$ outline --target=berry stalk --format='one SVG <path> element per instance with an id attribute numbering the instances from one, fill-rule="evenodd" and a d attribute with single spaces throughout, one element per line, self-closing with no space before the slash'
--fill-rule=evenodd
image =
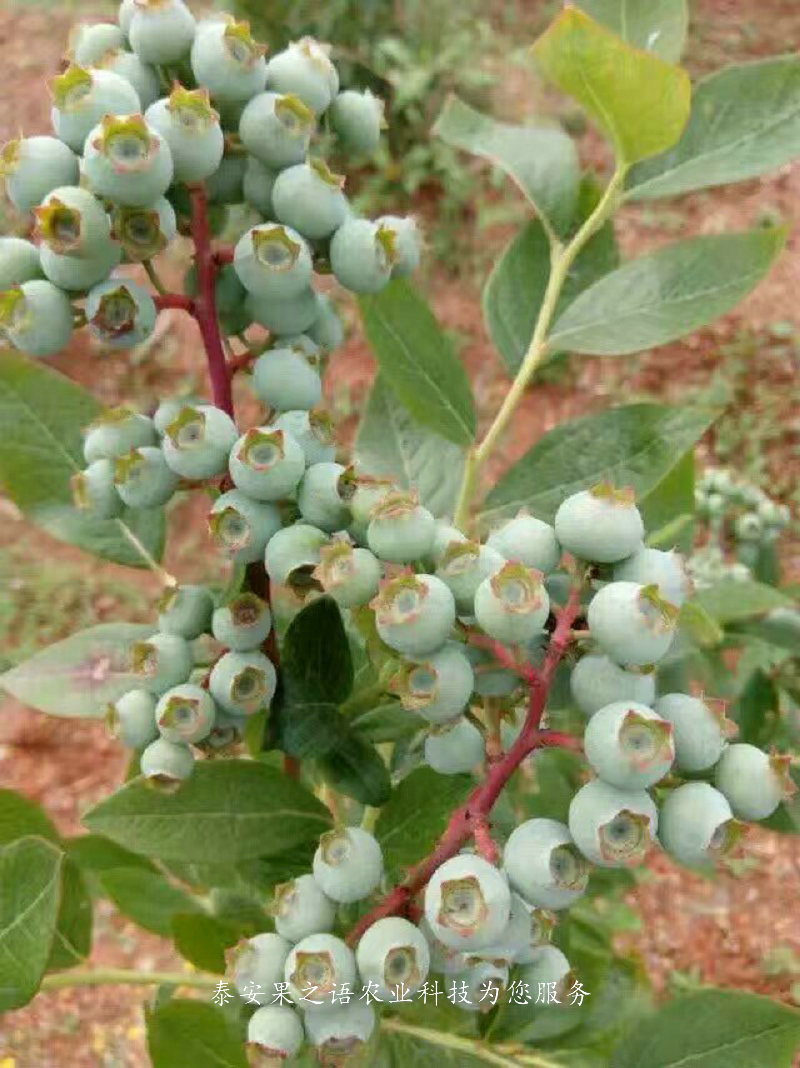
<path id="1" fill-rule="evenodd" d="M 203 185 L 191 186 L 192 223 L 192 234 L 195 245 L 198 287 L 197 295 L 194 301 L 194 312 L 206 350 L 214 405 L 233 417 L 233 404 L 231 382 L 218 322 L 215 301 L 216 263 L 211 244 L 211 234 L 207 209 L 207 198 Z"/>

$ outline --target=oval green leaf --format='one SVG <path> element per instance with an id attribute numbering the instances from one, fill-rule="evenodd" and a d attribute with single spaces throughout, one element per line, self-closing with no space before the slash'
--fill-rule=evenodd
<path id="1" fill-rule="evenodd" d="M 578 0 L 578 6 L 597 22 L 607 27 L 630 45 L 653 54 L 670 63 L 675 63 L 679 61 L 685 47 L 689 17 L 687 0 Z"/>
<path id="2" fill-rule="evenodd" d="M 247 1068 L 247 1060 L 242 1042 L 235 1033 L 226 1014 L 213 1005 L 194 1000 L 174 998 L 147 1015 L 147 1031 L 148 1051 L 154 1068 L 183 1068 L 189 1064 L 194 1068 Z"/>

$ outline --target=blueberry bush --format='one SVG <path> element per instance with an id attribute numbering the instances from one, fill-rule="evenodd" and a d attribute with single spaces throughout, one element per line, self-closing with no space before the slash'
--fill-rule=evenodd
<path id="1" fill-rule="evenodd" d="M 694 446 L 718 414 L 709 406 L 624 405 L 555 427 L 487 490 L 489 464 L 539 366 L 555 352 L 611 358 L 670 342 L 726 313 L 766 275 L 786 240 L 775 227 L 689 238 L 621 263 L 613 217 L 626 202 L 670 196 L 752 177 L 800 156 L 800 60 L 791 55 L 720 71 L 693 88 L 679 63 L 687 22 L 681 0 L 590 0 L 560 12 L 531 51 L 542 76 L 580 105 L 607 139 L 616 162 L 609 177 L 582 173 L 574 141 L 556 126 L 511 127 L 450 98 L 434 134 L 506 172 L 530 201 L 531 219 L 502 254 L 484 290 L 486 326 L 513 381 L 496 413 L 477 413 L 466 371 L 412 280 L 424 248 L 413 218 L 362 218 L 316 147 L 334 137 L 341 154 L 377 151 L 384 117 L 379 99 L 341 80 L 323 45 L 306 37 L 267 57 L 245 23 L 214 15 L 197 20 L 181 0 L 122 0 L 118 24 L 82 26 L 53 88 L 52 134 L 12 140 L 1 153 L 8 195 L 32 234 L 0 244 L 1 483 L 31 523 L 106 560 L 154 571 L 164 588 L 150 623 L 102 623 L 45 649 L 1 676 L 8 693 L 52 716 L 102 717 L 132 757 L 126 782 L 84 815 L 87 834 L 68 839 L 24 796 L 0 791 L 0 1010 L 20 1008 L 42 991 L 114 982 L 151 987 L 145 1009 L 149 1054 L 156 1068 L 254 1063 L 655 1068 L 684 1064 L 789 1066 L 800 1037 L 798 1013 L 754 995 L 703 989 L 655 1009 L 636 964 L 615 954 L 612 937 L 629 915 L 620 897 L 654 848 L 703 873 L 725 862 L 753 821 L 790 833 L 800 828 L 786 723 L 793 682 L 767 670 L 771 652 L 796 649 L 797 621 L 789 596 L 754 573 L 715 575 L 695 588 L 687 561 L 695 511 Z M 166 396 L 153 413 L 106 408 L 45 363 L 85 327 L 105 353 L 147 343 L 164 308 L 195 319 L 209 372 L 207 397 Z M 330 295 L 336 284 L 354 294 L 379 370 L 353 450 L 341 448 L 323 400 L 322 369 L 344 334 Z M 144 928 L 170 938 L 189 967 L 166 973 L 105 968 L 90 962 L 93 903 L 102 896 Z M 168 505 L 177 494 L 205 495 L 211 548 L 229 561 L 226 583 L 185 584 L 162 565 Z M 697 665 L 722 686 L 735 667 L 722 654 L 723 626 L 748 627 L 739 650 L 751 673 L 729 717 Z M 181 234 L 192 240 L 193 260 L 180 293 L 162 283 L 158 258 Z M 219 241 L 220 206 L 248 205 L 232 243 Z M 718 513 L 719 479 L 697 490 L 700 511 Z M 786 516 L 757 500 L 759 530 L 779 528 Z M 233 404 L 249 390 L 258 416 L 245 421 Z M 756 529 L 747 512 L 735 520 L 740 537 Z"/>

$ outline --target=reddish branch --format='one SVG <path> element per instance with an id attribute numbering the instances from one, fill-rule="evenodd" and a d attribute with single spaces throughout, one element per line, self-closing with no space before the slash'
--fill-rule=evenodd
<path id="1" fill-rule="evenodd" d="M 215 290 L 217 265 L 211 243 L 211 233 L 208 216 L 206 191 L 201 184 L 191 187 L 192 223 L 192 234 L 195 246 L 198 293 L 194 300 L 194 315 L 199 327 L 206 351 L 214 405 L 233 416 L 233 403 L 230 377 L 227 366 L 225 353 L 219 328 L 215 303 Z"/>
<path id="2" fill-rule="evenodd" d="M 154 295 L 153 299 L 159 311 L 167 309 L 176 309 L 184 311 L 192 315 L 196 314 L 195 313 L 194 301 L 191 297 L 181 294 L 168 293 L 164 294 Z"/>
<path id="3" fill-rule="evenodd" d="M 557 624 L 543 666 L 530 683 L 530 699 L 526 721 L 519 736 L 507 753 L 490 768 L 484 781 L 474 789 L 464 804 L 454 812 L 444 833 L 431 854 L 411 869 L 403 883 L 393 890 L 352 928 L 347 937 L 348 944 L 355 945 L 367 929 L 379 919 L 408 911 L 413 898 L 427 883 L 442 863 L 455 855 L 472 836 L 480 847 L 484 832 L 488 833 L 488 817 L 502 790 L 522 761 L 546 739 L 553 745 L 554 732 L 539 730 L 554 675 L 571 641 L 570 630 L 580 610 L 580 587 L 572 589 L 568 603 L 558 614 Z"/>

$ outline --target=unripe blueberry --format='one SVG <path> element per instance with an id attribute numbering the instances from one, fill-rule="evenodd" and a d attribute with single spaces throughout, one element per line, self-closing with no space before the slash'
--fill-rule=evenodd
<path id="1" fill-rule="evenodd" d="M 244 652 L 227 652 L 216 662 L 209 677 L 209 691 L 225 712 L 234 715 L 252 715 L 269 706 L 275 693 L 277 681 L 275 669 L 271 661 L 259 650 Z"/>
<path id="2" fill-rule="evenodd" d="M 121 0 L 118 9 L 117 21 L 126 38 L 129 36 L 130 25 L 134 14 L 136 10 L 136 0 Z"/>
<path id="3" fill-rule="evenodd" d="M 187 639 L 192 640 L 207 632 L 210 625 L 213 608 L 213 601 L 209 588 L 199 585 L 181 585 L 168 588 L 158 602 L 159 613 L 158 624 L 160 632 L 177 634 Z"/>
<path id="4" fill-rule="evenodd" d="M 167 428 L 186 406 L 193 406 L 201 402 L 195 397 L 189 395 L 172 397 L 160 402 L 152 418 L 152 423 L 155 428 L 158 437 L 162 437 L 166 432 Z"/>
<path id="5" fill-rule="evenodd" d="M 239 154 L 224 155 L 218 168 L 206 181 L 206 191 L 210 204 L 221 205 L 240 203 L 243 199 L 243 184 L 246 161 L 245 157 Z"/>
<path id="6" fill-rule="evenodd" d="M 340 140 L 343 148 L 350 152 L 367 155 L 373 154 L 379 146 L 382 129 L 386 129 L 385 108 L 384 102 L 369 91 L 345 90 L 337 95 L 331 106 L 329 116 L 331 128 Z"/>
<path id="7" fill-rule="evenodd" d="M 387 1001 L 397 997 L 398 987 L 402 990 L 404 996 L 415 993 L 426 981 L 430 966 L 430 950 L 424 935 L 414 924 L 400 917 L 386 917 L 375 922 L 363 935 L 356 948 L 356 961 L 361 980 L 366 984 L 373 983 L 377 985 L 377 996 Z"/>
<path id="8" fill-rule="evenodd" d="M 275 887 L 270 908 L 278 934 L 292 942 L 299 942 L 311 935 L 330 931 L 334 925 L 336 913 L 336 906 L 324 893 L 317 882 L 311 874 L 304 874 L 299 877 Z"/>
<path id="9" fill-rule="evenodd" d="M 702 699 L 682 693 L 672 693 L 661 696 L 654 704 L 655 711 L 673 725 L 673 729 L 677 768 L 682 771 L 693 772 L 706 770 L 716 764 L 723 752 L 729 738 L 737 733 L 737 725 L 726 717 L 724 704 L 710 699 Z"/>
<path id="10" fill-rule="evenodd" d="M 509 922 L 496 942 L 481 948 L 479 957 L 507 965 L 527 959 L 534 950 L 549 941 L 557 919 L 554 914 L 545 910 L 532 907 L 517 893 L 512 890 Z M 468 954 L 464 963 L 467 967 L 476 959 Z"/>
<path id="11" fill-rule="evenodd" d="M 149 206 L 165 193 L 173 180 L 173 164 L 170 149 L 165 139 L 138 114 L 124 115 L 106 115 L 87 135 L 84 147 L 83 173 L 91 190 L 98 195 L 127 206 Z"/>
<path id="12" fill-rule="evenodd" d="M 308 329 L 307 334 L 324 352 L 329 353 L 339 348 L 344 342 L 344 328 L 340 317 L 331 299 L 327 295 L 319 294 L 318 299 L 319 312 L 317 317 Z"/>
<path id="13" fill-rule="evenodd" d="M 286 960 L 284 975 L 291 996 L 299 1003 L 304 996 L 315 1002 L 329 1000 L 335 991 L 344 984 L 353 985 L 356 975 L 355 957 L 347 945 L 340 939 L 330 934 L 322 933 L 308 936 L 293 947 Z M 317 1014 L 309 1011 L 309 1017 Z M 301 1003 L 308 1005 L 308 1000 Z"/>
<path id="14" fill-rule="evenodd" d="M 222 333 L 227 335 L 239 333 L 251 323 L 244 311 L 244 301 L 246 293 L 232 264 L 227 264 L 219 270 L 216 277 L 215 294 L 215 305 Z M 186 273 L 183 282 L 184 292 L 192 296 L 197 296 L 198 286 L 196 266 L 192 265 Z"/>
<path id="15" fill-rule="evenodd" d="M 45 246 L 55 253 L 84 257 L 90 257 L 103 250 L 109 241 L 111 229 L 109 221 L 103 206 L 90 192 L 77 186 L 62 186 L 52 190 L 34 210 L 35 232 L 39 244 Z"/>
<path id="16" fill-rule="evenodd" d="M 97 69 L 86 69 L 73 65 L 53 80 L 54 105 L 51 113 L 53 126 L 59 138 L 75 152 L 84 152 L 86 139 L 106 115 L 132 115 L 139 112 L 141 104 L 135 89 L 127 80 L 109 70 Z M 57 184 L 62 185 L 75 183 L 74 173 L 70 178 Z"/>
<path id="17" fill-rule="evenodd" d="M 639 673 L 625 670 L 604 654 L 596 653 L 583 656 L 573 668 L 570 679 L 570 687 L 573 698 L 581 711 L 588 717 L 593 715 L 601 708 L 616 701 L 633 701 L 651 707 L 655 698 L 655 677 L 653 672 Z"/>
<path id="18" fill-rule="evenodd" d="M 250 990 L 257 989 L 269 997 L 273 994 L 275 985 L 283 982 L 285 963 L 291 948 L 291 942 L 276 933 L 266 932 L 240 942 L 231 952 L 227 962 L 232 981 L 239 993 L 246 997 Z"/>
<path id="19" fill-rule="evenodd" d="M 78 183 L 79 177 L 79 166 L 77 157 L 63 141 L 48 135 L 11 140 L 5 144 L 0 155 L 0 174 L 4 179 L 6 192 L 13 206 L 21 213 L 27 213 L 37 205 L 55 188 Z M 82 149 L 82 142 L 77 147 Z"/>
<path id="20" fill-rule="evenodd" d="M 156 632 L 147 639 L 134 644 L 131 651 L 131 670 L 138 680 L 141 687 L 151 693 L 159 696 L 168 690 L 186 681 L 192 671 L 194 660 L 191 646 L 185 639 L 178 635 Z"/>
<path id="21" fill-rule="evenodd" d="M 715 785 L 727 799 L 734 814 L 741 819 L 752 820 L 763 820 L 770 816 L 782 801 L 790 799 L 796 791 L 790 772 L 792 758 L 781 755 L 771 755 L 752 745 L 744 743 L 734 743 L 725 749 L 715 769 Z"/>
<path id="22" fill-rule="evenodd" d="M 121 77 L 129 83 L 137 93 L 143 111 L 158 99 L 161 93 L 161 87 L 155 69 L 141 60 L 135 53 L 118 48 L 106 52 L 92 65 L 98 68 L 107 70 Z"/>
<path id="23" fill-rule="evenodd" d="M 450 635 L 455 621 L 455 604 L 451 592 L 441 580 L 431 575 L 400 575 L 384 583 L 378 595 L 372 602 L 379 636 L 391 648 L 412 657 L 424 657 L 440 649 Z"/>
<path id="24" fill-rule="evenodd" d="M 178 475 L 189 480 L 201 480 L 213 477 L 225 471 L 230 452 L 237 439 L 237 430 L 234 422 L 226 412 L 211 405 L 187 406 L 183 407 L 167 427 L 161 445 L 167 465 Z"/>
<path id="25" fill-rule="evenodd" d="M 741 825 L 733 816 L 730 805 L 722 793 L 705 782 L 690 782 L 670 791 L 661 807 L 659 815 L 659 837 L 662 845 L 674 859 L 688 866 L 705 866 L 730 853 L 741 837 Z"/>
<path id="26" fill-rule="evenodd" d="M 449 587 L 454 596 L 458 612 L 463 615 L 472 615 L 474 611 L 475 594 L 483 580 L 499 571 L 506 562 L 504 557 L 496 550 L 473 541 L 452 542 L 439 559 L 436 573 Z"/>
<path id="27" fill-rule="evenodd" d="M 636 583 L 619 581 L 607 584 L 595 594 L 588 607 L 588 622 L 591 635 L 600 647 L 611 659 L 620 664 L 639 666 L 655 663 L 663 657 L 670 648 L 676 632 L 678 609 L 661 598 L 656 586 L 642 586 Z"/>
<path id="28" fill-rule="evenodd" d="M 234 251 L 233 265 L 242 283 L 249 293 L 264 300 L 279 301 L 298 296 L 307 290 L 312 276 L 312 261 L 308 245 L 298 232 L 284 226 L 268 223 L 251 228 L 239 240 Z"/>
<path id="29" fill-rule="evenodd" d="M 362 544 L 366 544 L 369 525 L 373 511 L 384 499 L 390 492 L 396 489 L 395 484 L 389 479 L 378 478 L 366 475 L 358 475 L 355 492 L 350 502 L 351 512 L 351 520 L 349 532 L 354 539 Z"/>
<path id="30" fill-rule="evenodd" d="M 244 173 L 242 190 L 245 200 L 263 216 L 268 217 L 273 217 L 272 192 L 277 172 L 269 168 L 262 162 L 254 156 L 250 155 L 247 159 Z"/>
<path id="31" fill-rule="evenodd" d="M 496 550 L 509 561 L 515 561 L 536 569 L 547 575 L 557 569 L 561 556 L 561 551 L 552 526 L 523 511 L 502 526 L 492 531 L 487 540 L 486 545 Z"/>
<path id="32" fill-rule="evenodd" d="M 536 958 L 539 949 L 550 943 L 557 919 L 552 911 L 536 907 L 531 908 L 525 902 L 526 914 L 524 929 L 520 929 L 512 945 L 516 948 L 515 961 L 520 964 L 532 963 Z M 512 894 L 512 910 L 515 897 L 521 901 L 517 895 Z"/>
<path id="33" fill-rule="evenodd" d="M 487 1013 L 498 1003 L 505 993 L 509 978 L 509 965 L 498 959 L 484 960 L 476 956 L 469 956 L 467 968 L 457 974 L 455 981 L 460 991 L 466 988 L 466 1000 L 462 1000 L 460 994 L 456 1004 L 462 1011 Z"/>
<path id="34" fill-rule="evenodd" d="M 376 220 L 378 226 L 392 233 L 394 237 L 394 245 L 392 271 L 392 278 L 407 277 L 415 273 L 420 265 L 422 253 L 422 240 L 416 220 L 409 216 L 405 217 L 386 215 Z"/>
<path id="35" fill-rule="evenodd" d="M 631 556 L 615 566 L 613 574 L 615 580 L 633 581 L 645 585 L 656 585 L 661 596 L 667 601 L 680 607 L 693 591 L 693 585 L 687 571 L 685 557 L 674 551 L 663 551 L 643 546 Z"/>
<path id="36" fill-rule="evenodd" d="M 243 145 L 250 154 L 264 165 L 276 171 L 301 163 L 305 159 L 316 124 L 314 113 L 295 95 L 282 95 L 271 92 L 263 92 L 251 98 L 242 112 L 239 124 L 239 134 Z"/>
<path id="37" fill-rule="evenodd" d="M 227 102 L 246 101 L 265 88 L 267 65 L 264 56 L 265 48 L 253 39 L 247 22 L 224 22 L 218 19 L 211 19 L 202 24 L 195 38 L 191 51 L 191 66 L 195 79 L 199 85 L 209 90 L 214 99 Z"/>
<path id="38" fill-rule="evenodd" d="M 145 748 L 141 755 L 140 766 L 142 776 L 167 792 L 176 789 L 191 776 L 194 765 L 194 756 L 190 747 L 182 743 L 173 743 L 160 736 Z"/>
<path id="39" fill-rule="evenodd" d="M 463 544 L 469 539 L 459 530 L 443 520 L 436 520 L 433 544 L 430 551 L 430 556 L 437 565 L 447 550 L 455 544 Z"/>
<path id="40" fill-rule="evenodd" d="M 393 681 L 392 688 L 399 696 L 404 709 L 416 712 L 431 724 L 446 724 L 462 714 L 473 691 L 475 680 L 472 666 L 461 645 L 453 641 L 421 661 L 406 663 Z"/>
<path id="41" fill-rule="evenodd" d="M 350 541 L 336 540 L 321 548 L 321 560 L 312 574 L 323 590 L 343 608 L 352 608 L 367 604 L 377 595 L 382 574 L 381 564 L 369 550 L 364 548 L 354 548 Z"/>
<path id="42" fill-rule="evenodd" d="M 253 374 L 253 386 L 263 405 L 281 411 L 311 409 L 317 406 L 322 398 L 322 384 L 319 371 L 320 361 L 318 348 L 310 339 L 302 336 L 295 338 L 286 338 L 279 344 L 263 353 L 255 363 Z"/>
<path id="43" fill-rule="evenodd" d="M 330 261 L 332 270 L 340 284 L 355 293 L 363 294 L 376 293 L 383 289 L 390 279 L 397 259 L 397 245 L 395 231 L 371 221 L 357 218 L 347 218 L 335 232 L 330 245 Z"/>
<path id="44" fill-rule="evenodd" d="M 132 49 L 143 62 L 157 65 L 174 64 L 188 54 L 195 36 L 196 23 L 188 7 L 180 0 L 136 0 L 135 8 L 128 27 L 127 34 Z"/>
<path id="45" fill-rule="evenodd" d="M 333 420 L 323 409 L 309 410 L 295 410 L 282 412 L 274 421 L 275 427 L 290 434 L 302 448 L 308 465 L 333 461 L 336 454 L 336 446 L 333 429 Z"/>
<path id="46" fill-rule="evenodd" d="M 146 446 L 132 450 L 115 461 L 115 483 L 117 491 L 125 504 L 132 509 L 154 508 L 164 504 L 171 498 L 177 488 L 178 477 L 167 465 L 160 449 Z"/>
<path id="47" fill-rule="evenodd" d="M 157 726 L 161 736 L 172 742 L 194 743 L 199 741 L 208 735 L 214 723 L 216 709 L 212 698 L 207 690 L 192 684 L 184 683 L 169 690 L 160 697 L 155 714 Z"/>
<path id="48" fill-rule="evenodd" d="M 734 527 L 734 533 L 737 539 L 744 542 L 760 542 L 763 532 L 763 528 L 761 520 L 757 514 L 753 513 L 745 513 L 737 518 Z"/>
<path id="49" fill-rule="evenodd" d="M 281 171 L 277 178 L 271 194 L 275 215 L 282 222 L 311 240 L 319 240 L 329 237 L 344 221 L 348 213 L 348 201 L 343 191 L 345 180 L 342 176 L 333 173 L 321 159 L 312 159 Z"/>
<path id="50" fill-rule="evenodd" d="M 431 958 L 430 971 L 446 975 L 453 975 L 463 970 L 467 965 L 467 953 L 447 946 L 436 938 L 424 914 L 419 921 L 419 929 L 424 935 L 428 944 Z"/>
<path id="51" fill-rule="evenodd" d="M 75 474 L 70 480 L 74 504 L 79 509 L 87 512 L 97 519 L 110 519 L 118 517 L 124 508 L 114 483 L 115 474 L 113 462 L 109 459 L 97 459 L 84 470 Z"/>
<path id="52" fill-rule="evenodd" d="M 538 818 L 528 820 L 517 826 L 507 841 L 503 856 L 503 866 L 511 885 L 530 905 L 553 909 L 566 908 L 583 895 L 587 887 L 589 871 L 586 861 L 577 850 L 566 825 L 551 819 Z"/>
<path id="53" fill-rule="evenodd" d="M 143 689 L 134 689 L 124 693 L 116 702 L 108 704 L 105 720 L 109 732 L 125 746 L 136 749 L 142 749 L 159 736 L 155 720 L 156 699 L 154 695 Z"/>
<path id="54" fill-rule="evenodd" d="M 280 512 L 271 504 L 254 500 L 237 489 L 223 494 L 214 502 L 209 517 L 209 530 L 215 545 L 236 563 L 251 563 L 262 558 L 268 542 L 282 526 Z"/>
<path id="55" fill-rule="evenodd" d="M 215 638 L 229 649 L 239 652 L 248 651 L 260 647 L 272 630 L 272 617 L 268 604 L 252 592 L 245 592 L 236 596 L 229 603 L 214 610 L 211 622 L 212 631 Z"/>
<path id="56" fill-rule="evenodd" d="M 312 38 L 304 37 L 273 57 L 267 67 L 267 87 L 275 92 L 292 94 L 298 97 L 317 115 L 325 111 L 338 91 L 338 75 L 324 47 Z"/>
<path id="57" fill-rule="evenodd" d="M 372 1006 L 361 999 L 317 1009 L 305 1015 L 305 1027 L 307 1040 L 317 1049 L 320 1064 L 336 1065 L 350 1063 L 357 1058 L 371 1037 L 376 1025 L 376 1015 Z"/>
<path id="58" fill-rule="evenodd" d="M 298 590 L 307 590 L 316 584 L 312 573 L 321 560 L 321 548 L 329 542 L 328 534 L 308 524 L 296 523 L 277 532 L 266 547 L 265 558 L 265 565 L 271 581 L 279 585 L 288 585 Z"/>
<path id="59" fill-rule="evenodd" d="M 569 829 L 575 843 L 586 858 L 601 867 L 630 867 L 642 863 L 655 838 L 658 822 L 657 809 L 649 794 L 643 790 L 621 790 L 597 778 L 584 785 L 573 797 L 569 810 Z"/>
<path id="60" fill-rule="evenodd" d="M 174 209 L 166 197 L 160 197 L 151 206 L 115 206 L 112 215 L 112 232 L 114 239 L 120 243 L 127 259 L 133 262 L 140 262 L 150 259 L 166 248 L 177 234 L 177 221 Z"/>
<path id="61" fill-rule="evenodd" d="M 347 827 L 328 832 L 322 836 L 313 860 L 313 875 L 325 895 L 335 902 L 345 904 L 361 900 L 373 892 L 379 885 L 383 872 L 382 850 L 373 835 L 359 827 Z"/>
<path id="62" fill-rule="evenodd" d="M 120 246 L 110 240 L 86 257 L 58 254 L 45 244 L 40 249 L 40 260 L 43 272 L 47 279 L 59 288 L 71 292 L 78 292 L 87 290 L 107 279 L 113 269 L 120 263 L 122 254 Z"/>
<path id="63" fill-rule="evenodd" d="M 125 43 L 125 36 L 121 28 L 113 23 L 78 24 L 70 34 L 68 54 L 74 63 L 86 67 L 95 65 L 108 51 L 124 47 Z"/>
<path id="64" fill-rule="evenodd" d="M 350 519 L 349 501 L 355 490 L 356 480 L 352 467 L 346 468 L 338 463 L 318 463 L 307 468 L 297 490 L 297 502 L 301 515 L 306 522 L 330 533 L 345 529 Z"/>
<path id="65" fill-rule="evenodd" d="M 319 296 L 310 286 L 294 296 L 286 298 L 267 298 L 248 293 L 245 302 L 244 309 L 251 322 L 256 322 L 270 331 L 279 339 L 287 335 L 299 335 L 309 329 L 319 314 Z"/>
<path id="66" fill-rule="evenodd" d="M 599 710 L 589 719 L 584 736 L 584 749 L 587 759 L 598 776 L 606 782 L 623 790 L 645 789 L 660 781 L 671 769 L 675 754 L 672 724 L 661 717 L 649 707 L 629 701 L 618 701 Z"/>
<path id="67" fill-rule="evenodd" d="M 217 706 L 213 724 L 208 734 L 196 744 L 197 748 L 210 756 L 215 756 L 232 752 L 244 739 L 248 724 L 249 716 L 232 716 Z"/>
<path id="68" fill-rule="evenodd" d="M 114 459 L 125 455 L 133 448 L 155 444 L 157 439 L 153 421 L 128 406 L 120 406 L 105 411 L 86 429 L 83 447 L 84 458 L 89 463 L 102 458 Z"/>
<path id="69" fill-rule="evenodd" d="M 261 1057 L 263 1062 L 280 1064 L 295 1057 L 300 1052 L 304 1037 L 303 1024 L 295 1010 L 285 1005 L 270 1004 L 259 1007 L 248 1021 L 247 1030 L 247 1045 Z"/>
<path id="70" fill-rule="evenodd" d="M 224 140 L 217 113 L 211 106 L 207 89 L 188 90 L 177 84 L 169 97 L 158 100 L 147 109 L 145 116 L 147 123 L 163 137 L 169 147 L 173 162 L 175 180 L 188 183 L 203 181 L 217 170 L 223 156 Z"/>
<path id="71" fill-rule="evenodd" d="M 424 756 L 426 764 L 439 774 L 464 774 L 470 772 L 483 761 L 485 754 L 485 743 L 483 735 L 473 723 L 463 715 L 438 726 L 431 727 L 425 739 L 424 748 Z"/>
<path id="72" fill-rule="evenodd" d="M 580 559 L 605 563 L 613 563 L 629 557 L 640 548 L 644 534 L 644 524 L 635 503 L 635 498 L 632 488 L 619 489 L 607 482 L 569 496 L 560 506 L 555 516 L 555 531 L 557 539 L 565 549 Z"/>
<path id="73" fill-rule="evenodd" d="M 49 281 L 34 279 L 0 292 L 0 334 L 15 347 L 34 356 L 52 356 L 65 347 L 71 338 L 73 327 L 73 311 L 67 295 Z"/>
<path id="74" fill-rule="evenodd" d="M 405 491 L 389 492 L 373 509 L 367 533 L 367 541 L 370 548 L 379 558 L 392 563 L 411 563 L 429 555 L 432 546 L 435 529 L 435 520 L 431 512 L 420 504 L 417 496 L 413 493 Z"/>
<path id="75" fill-rule="evenodd" d="M 258 500 L 269 501 L 284 499 L 295 490 L 305 470 L 305 457 L 303 451 L 290 434 L 268 427 L 257 427 L 250 430 L 236 441 L 230 453 L 229 462 L 230 475 L 236 487 L 249 496 Z"/>
<path id="76" fill-rule="evenodd" d="M 38 249 L 33 243 L 20 238 L 9 236 L 0 238 L 0 291 L 5 290 L 31 280 L 41 278 L 42 274 Z"/>
<path id="77" fill-rule="evenodd" d="M 527 643 L 542 631 L 550 610 L 549 596 L 543 585 L 541 572 L 516 563 L 507 563 L 500 569 L 482 581 L 475 594 L 474 609 L 478 623 L 489 636 L 503 643 Z"/>
<path id="78" fill-rule="evenodd" d="M 495 942 L 505 929 L 510 916 L 511 896 L 508 884 L 503 874 L 485 859 L 473 854 L 459 854 L 443 863 L 432 876 L 425 890 L 424 901 L 425 916 L 435 936 L 446 945 L 460 950 L 478 950 Z"/>
<path id="79" fill-rule="evenodd" d="M 152 334 L 158 312 L 153 299 L 145 289 L 135 283 L 122 279 L 110 279 L 94 286 L 87 296 L 86 313 L 91 334 L 113 349 L 128 349 L 140 344 Z"/>
<path id="80" fill-rule="evenodd" d="M 527 985 L 532 991 L 538 991 L 541 983 L 548 987 L 556 983 L 555 991 L 556 999 L 561 1003 L 574 982 L 574 975 L 568 960 L 561 950 L 551 945 L 541 946 L 533 955 L 533 959 L 520 972 L 520 982 Z"/>

